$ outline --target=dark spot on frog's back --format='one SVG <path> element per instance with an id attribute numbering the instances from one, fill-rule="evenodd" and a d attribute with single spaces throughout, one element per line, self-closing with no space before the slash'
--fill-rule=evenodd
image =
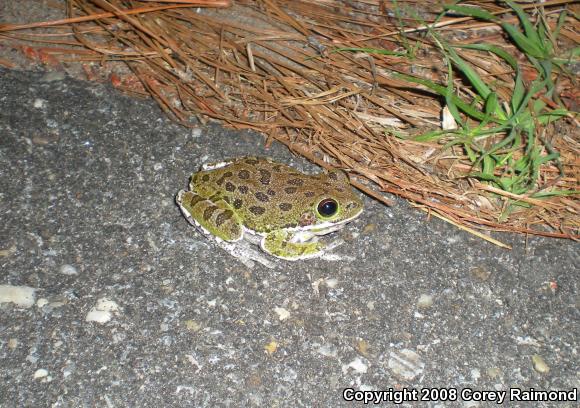
<path id="1" fill-rule="evenodd" d="M 240 185 L 242 186 L 238 186 L 238 192 L 242 194 L 247 194 L 248 192 L 248 187 L 244 185 Z"/>
<path id="2" fill-rule="evenodd" d="M 288 179 L 287 183 L 294 186 L 301 186 L 304 184 L 304 180 L 299 178 Z"/>
<path id="3" fill-rule="evenodd" d="M 250 208 L 249 206 L 249 211 L 253 214 L 257 216 L 259 216 L 265 213 L 265 209 L 264 207 L 256 206 L 251 206 Z"/>
<path id="4" fill-rule="evenodd" d="M 260 191 L 256 192 L 255 191 L 255 195 L 256 199 L 262 202 L 269 202 L 269 196 L 264 193 Z"/>
<path id="5" fill-rule="evenodd" d="M 276 194 L 276 192 L 274 190 L 270 189 L 268 189 L 267 192 L 268 195 L 271 196 L 275 196 Z"/>
<path id="6" fill-rule="evenodd" d="M 233 214 L 234 213 L 230 210 L 226 210 L 221 213 L 217 215 L 216 220 L 216 224 L 218 227 L 231 218 L 232 218 Z"/>
<path id="7" fill-rule="evenodd" d="M 230 171 L 229 171 L 225 173 L 216 181 L 216 184 L 221 186 L 224 183 L 225 179 L 233 176 L 233 173 Z"/>
<path id="8" fill-rule="evenodd" d="M 290 203 L 281 203 L 280 202 L 279 207 L 282 211 L 290 211 L 292 208 L 292 204 Z"/>
<path id="9" fill-rule="evenodd" d="M 234 184 L 228 181 L 225 185 L 225 189 L 229 192 L 234 192 L 236 188 Z"/>
<path id="10" fill-rule="evenodd" d="M 287 187 L 283 190 L 288 194 L 292 194 L 296 193 L 297 189 L 296 187 Z"/>
<path id="11" fill-rule="evenodd" d="M 240 209 L 242 207 L 243 203 L 244 202 L 240 199 L 236 198 L 233 202 L 233 207 L 236 209 Z"/>
<path id="12" fill-rule="evenodd" d="M 315 192 L 311 191 L 308 191 L 304 192 L 305 197 L 309 197 L 310 198 L 315 196 Z"/>
<path id="13" fill-rule="evenodd" d="M 202 177 L 202 181 L 206 182 L 209 181 L 210 177 L 208 174 L 204 174 Z"/>
<path id="14" fill-rule="evenodd" d="M 271 176 L 271 172 L 265 169 L 259 169 L 260 177 L 260 183 L 264 185 L 269 185 L 270 183 Z"/>
<path id="15" fill-rule="evenodd" d="M 238 177 L 243 180 L 249 179 L 250 177 L 250 172 L 247 170 L 243 169 L 238 172 Z"/>
<path id="16" fill-rule="evenodd" d="M 259 160 L 250 158 L 249 158 L 245 160 L 245 163 L 249 164 L 253 166 L 257 165 L 258 163 L 259 165 Z"/>

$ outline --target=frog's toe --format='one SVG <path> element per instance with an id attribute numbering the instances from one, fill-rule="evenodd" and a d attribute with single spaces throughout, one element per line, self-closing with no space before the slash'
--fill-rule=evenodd
<path id="1" fill-rule="evenodd" d="M 326 261 L 346 261 L 351 262 L 357 259 L 353 257 L 348 255 L 344 255 L 332 253 L 323 253 L 319 258 Z"/>
<path id="2" fill-rule="evenodd" d="M 346 242 L 342 239 L 337 239 L 327 244 L 325 248 L 325 251 L 331 251 L 345 243 Z"/>
<path id="3" fill-rule="evenodd" d="M 251 248 L 249 244 L 245 241 L 242 241 L 234 243 L 230 243 L 221 241 L 223 242 L 218 242 L 218 246 L 225 250 L 233 256 L 238 259 L 247 267 L 250 269 L 253 269 L 255 261 L 270 269 L 274 269 L 275 264 L 269 260 L 257 251 Z"/>

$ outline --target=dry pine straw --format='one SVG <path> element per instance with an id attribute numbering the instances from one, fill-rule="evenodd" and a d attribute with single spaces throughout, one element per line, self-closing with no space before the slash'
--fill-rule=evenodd
<path id="1" fill-rule="evenodd" d="M 398 4 L 407 17 L 394 18 L 383 1 L 291 0 L 222 0 L 155 2 L 123 2 L 116 0 L 69 0 L 68 9 L 71 19 L 39 25 L 55 25 L 50 34 L 18 31 L 31 25 L 0 27 L 0 34 L 8 39 L 33 40 L 53 45 L 42 50 L 60 63 L 96 62 L 104 69 L 115 69 L 112 61 L 124 61 L 132 71 L 132 76 L 111 75 L 112 84 L 132 93 L 152 95 L 170 116 L 187 126 L 193 114 L 202 121 L 209 117 L 238 129 L 254 129 L 266 135 L 268 144 L 277 139 L 291 150 L 327 168 L 338 167 L 348 171 L 356 188 L 389 205 L 385 192 L 406 198 L 422 209 L 463 228 L 515 232 L 576 239 L 580 237 L 579 203 L 576 195 L 537 200 L 527 195 L 514 195 L 465 176 L 472 168 L 462 149 L 442 149 L 442 144 L 417 142 L 394 136 L 419 134 L 440 127 L 442 99 L 427 90 L 394 77 L 393 71 L 427 78 L 445 85 L 447 69 L 439 52 L 420 26 L 433 20 L 436 10 L 422 10 L 424 2 L 399 0 Z M 551 164 L 542 167 L 537 189 L 553 188 L 578 190 L 579 146 L 578 137 L 549 125 L 540 132 L 561 155 L 564 174 Z M 445 18 L 437 25 L 439 34 L 455 42 L 493 42 L 514 54 L 518 53 L 495 25 L 466 18 Z M 511 69 L 492 55 L 463 50 L 460 55 L 474 65 L 481 76 L 496 84 L 499 96 L 509 94 L 513 82 Z M 339 47 L 369 47 L 403 52 L 405 40 L 409 47 L 418 45 L 414 57 L 333 51 Z M 532 206 L 510 212 L 506 220 L 498 221 L 514 199 Z M 565 25 L 561 37 L 577 45 L 578 33 L 569 25 Z M 507 11 L 493 2 L 482 3 L 489 11 L 501 14 Z M 468 97 L 472 90 L 457 80 L 458 94 Z M 544 2 L 557 10 L 569 1 Z M 565 79 L 560 85 L 564 91 L 575 88 Z M 521 56 L 521 64 L 528 70 L 527 61 Z M 403 36 L 399 24 L 408 25 Z M 485 230 L 480 236 L 491 241 Z M 515 16 L 505 16 L 515 22 Z"/>

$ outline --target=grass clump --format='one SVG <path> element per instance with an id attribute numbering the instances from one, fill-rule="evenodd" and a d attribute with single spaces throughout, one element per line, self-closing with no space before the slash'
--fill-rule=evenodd
<path id="1" fill-rule="evenodd" d="M 570 60 L 577 51 L 572 51 L 567 58 L 556 57 L 554 45 L 567 13 L 562 10 L 555 31 L 550 31 L 544 19 L 540 18 L 537 24 L 533 24 L 529 17 L 522 8 L 512 1 L 505 1 L 518 17 L 522 30 L 517 26 L 504 22 L 489 12 L 480 8 L 456 4 L 444 6 L 447 10 L 467 16 L 498 23 L 522 52 L 536 71 L 536 77 L 529 83 L 525 83 L 521 65 L 516 58 L 504 49 L 492 44 L 451 45 L 430 29 L 429 34 L 444 54 L 448 66 L 446 87 L 426 79 L 398 73 L 398 77 L 424 86 L 444 97 L 446 105 L 457 125 L 455 130 L 445 129 L 426 133 L 415 137 L 416 141 L 445 141 L 445 149 L 460 145 L 470 162 L 472 171 L 465 175 L 486 182 L 504 191 L 518 195 L 525 194 L 535 198 L 543 198 L 552 196 L 578 194 L 576 190 L 559 190 L 552 188 L 544 192 L 538 183 L 541 166 L 551 162 L 562 172 L 559 154 L 539 133 L 546 125 L 572 113 L 552 100 L 555 92 L 554 67 L 561 74 L 567 74 L 562 62 Z M 466 60 L 459 55 L 457 49 L 469 49 L 494 54 L 509 65 L 513 71 L 513 87 L 506 100 L 500 100 L 498 95 Z M 460 97 L 454 85 L 453 68 L 460 72 L 471 86 L 475 94 L 471 101 Z M 514 200 L 512 206 L 530 206 L 526 203 Z"/>

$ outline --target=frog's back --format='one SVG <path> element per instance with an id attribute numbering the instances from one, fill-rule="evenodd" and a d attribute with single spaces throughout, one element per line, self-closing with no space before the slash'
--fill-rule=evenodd
<path id="1" fill-rule="evenodd" d="M 279 228 L 296 226 L 299 218 L 305 208 L 313 207 L 318 190 L 324 189 L 321 179 L 325 175 L 310 175 L 304 174 L 284 164 L 278 163 L 266 158 L 256 157 L 246 157 L 231 160 L 220 167 L 201 171 L 192 175 L 191 189 L 206 198 L 222 199 L 228 203 L 240 217 L 245 227 L 257 232 L 267 232 Z"/>
<path id="2" fill-rule="evenodd" d="M 299 172 L 287 165 L 275 162 L 270 159 L 261 157 L 245 157 L 234 159 L 214 165 L 203 165 L 202 170 L 192 175 L 191 187 L 201 194 L 207 189 L 218 191 L 224 190 L 231 193 L 237 191 L 238 187 L 242 187 L 241 195 L 244 195 L 245 188 L 243 186 L 247 187 L 248 191 L 255 192 L 259 190 L 268 190 L 267 186 L 277 186 L 284 183 L 286 179 L 294 177 L 308 176 Z"/>

